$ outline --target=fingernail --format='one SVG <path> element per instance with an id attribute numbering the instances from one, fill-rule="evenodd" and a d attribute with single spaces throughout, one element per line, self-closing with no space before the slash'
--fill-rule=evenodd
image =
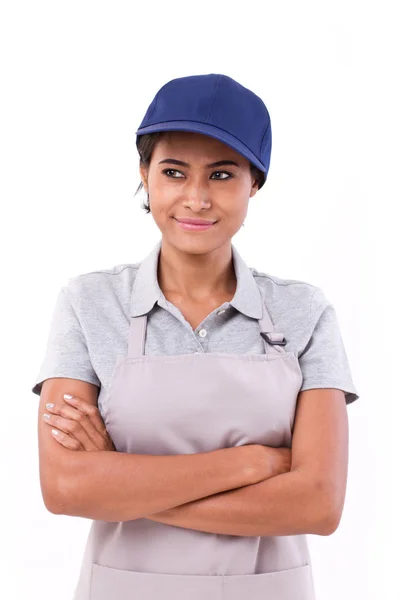
<path id="1" fill-rule="evenodd" d="M 68 394 L 64 394 L 63 397 L 65 399 L 72 399 L 72 395 Z"/>
<path id="2" fill-rule="evenodd" d="M 44 413 L 43 416 L 44 419 L 46 420 L 50 419 L 50 415 L 46 413 Z"/>
<path id="3" fill-rule="evenodd" d="M 53 429 L 51 430 L 53 435 L 58 435 L 59 432 L 57 430 Z"/>
<path id="4" fill-rule="evenodd" d="M 46 408 L 50 409 L 54 407 L 55 406 L 54 403 L 47 403 L 46 406 Z"/>

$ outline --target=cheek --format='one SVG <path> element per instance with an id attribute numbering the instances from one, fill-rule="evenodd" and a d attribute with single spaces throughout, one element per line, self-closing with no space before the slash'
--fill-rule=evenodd
<path id="1" fill-rule="evenodd" d="M 152 202 L 150 196 L 150 207 L 153 218 L 157 225 L 161 225 L 164 226 L 164 225 L 167 220 L 167 210 L 166 206 L 162 203 L 158 202 Z"/>
<path id="2" fill-rule="evenodd" d="M 159 215 L 160 217 L 169 211 L 171 211 L 171 207 L 174 201 L 174 196 L 172 192 L 166 186 L 158 185 L 158 186 L 153 184 L 150 188 L 149 199 L 151 209 L 154 215 Z"/>
<path id="3" fill-rule="evenodd" d="M 174 213 L 173 207 L 175 206 L 174 202 L 167 197 L 163 194 L 160 200 L 160 196 L 157 196 L 153 201 L 150 193 L 150 207 L 152 216 L 155 223 L 161 231 L 174 226 L 174 223 L 172 217 Z"/>
<path id="4" fill-rule="evenodd" d="M 225 205 L 226 209 L 225 213 L 227 217 L 231 220 L 237 222 L 243 222 L 248 210 L 249 198 L 243 194 L 238 196 L 237 196 L 234 202 L 232 201 L 232 197 L 228 199 Z"/>

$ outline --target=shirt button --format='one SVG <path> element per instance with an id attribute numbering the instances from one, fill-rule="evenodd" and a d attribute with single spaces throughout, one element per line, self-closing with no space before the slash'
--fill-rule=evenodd
<path id="1" fill-rule="evenodd" d="M 208 332 L 204 329 L 201 329 L 199 332 L 199 336 L 203 338 L 206 337 L 207 333 Z"/>

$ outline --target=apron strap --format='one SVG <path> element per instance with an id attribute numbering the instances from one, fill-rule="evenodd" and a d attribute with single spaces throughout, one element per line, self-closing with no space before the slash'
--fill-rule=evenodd
<path id="1" fill-rule="evenodd" d="M 146 329 L 147 319 L 147 315 L 141 315 L 143 316 L 130 317 L 130 324 L 128 340 L 128 351 L 127 358 L 134 358 L 139 356 L 144 355 L 144 350 Z"/>
<path id="2" fill-rule="evenodd" d="M 264 299 L 260 289 L 259 289 L 262 302 L 262 316 L 259 320 L 260 330 L 260 334 L 264 342 L 265 354 L 280 354 L 286 352 L 283 347 L 287 343 L 283 333 L 274 331 L 274 326 L 271 319 Z"/>

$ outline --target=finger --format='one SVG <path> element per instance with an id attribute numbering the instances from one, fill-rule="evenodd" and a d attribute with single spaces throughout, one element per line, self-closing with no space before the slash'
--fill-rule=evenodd
<path id="1" fill-rule="evenodd" d="M 101 448 L 104 444 L 104 439 L 105 435 L 98 431 L 92 421 L 93 416 L 88 416 L 86 413 L 63 402 L 62 404 L 56 403 L 52 403 L 46 404 L 46 410 L 55 415 L 59 415 L 68 419 L 78 421 L 86 432 L 90 439 L 93 441 L 97 448 Z M 91 406 L 87 403 L 83 403 L 87 404 L 90 410 Z M 107 433 L 103 424 L 103 430 Z"/>
<path id="2" fill-rule="evenodd" d="M 98 448 L 87 432 L 82 426 L 79 420 L 75 420 L 67 419 L 59 415 L 54 415 L 44 412 L 43 417 L 44 422 L 78 441 L 84 450 L 97 450 Z"/>
<path id="3" fill-rule="evenodd" d="M 55 440 L 63 446 L 68 449 L 76 451 L 80 450 L 84 450 L 78 440 L 72 438 L 67 434 L 61 431 L 55 430 L 57 429 L 52 429 L 52 434 Z"/>
<path id="4" fill-rule="evenodd" d="M 98 407 L 76 396 L 69 398 L 67 393 L 63 398 L 65 402 L 83 413 L 87 414 L 95 427 L 103 436 L 106 432 L 106 428 L 99 412 Z"/>

